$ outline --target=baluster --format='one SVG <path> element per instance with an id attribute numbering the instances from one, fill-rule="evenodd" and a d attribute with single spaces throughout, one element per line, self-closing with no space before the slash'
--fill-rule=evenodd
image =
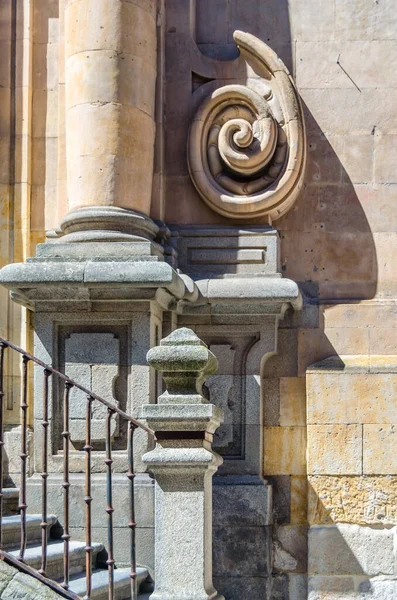
<path id="1" fill-rule="evenodd" d="M 69 474 L 69 445 L 70 441 L 69 422 L 69 404 L 70 390 L 73 386 L 70 382 L 66 382 L 65 385 L 63 415 L 63 430 L 62 434 L 63 440 L 63 484 L 62 484 L 64 496 L 64 531 L 62 538 L 64 541 L 64 580 L 62 584 L 62 588 L 69 589 L 69 543 L 70 539 L 69 528 L 69 491 L 70 487 Z"/>
<path id="2" fill-rule="evenodd" d="M 112 452 L 111 429 L 111 421 L 114 411 L 110 408 L 108 408 L 106 423 L 106 456 L 105 463 L 107 467 L 106 479 L 107 483 L 107 505 L 106 510 L 108 517 L 108 558 L 107 562 L 109 578 L 109 594 L 108 596 L 109 600 L 114 600 L 114 565 L 113 532 L 113 513 L 114 511 L 112 499 Z"/>
<path id="3" fill-rule="evenodd" d="M 29 358 L 23 354 L 23 383 L 21 407 L 21 425 L 22 429 L 21 442 L 21 452 L 20 456 L 21 462 L 21 474 L 20 497 L 20 502 L 19 506 L 21 523 L 21 538 L 19 558 L 22 562 L 23 561 L 27 543 L 26 516 L 27 511 L 26 488 L 26 470 L 28 454 L 27 449 L 27 428 L 28 406 L 27 400 L 28 388 L 28 368 Z"/>
<path id="4" fill-rule="evenodd" d="M 3 420 L 3 415 L 4 411 L 3 407 L 4 401 L 4 355 L 5 345 L 2 343 L 0 343 L 0 550 L 3 546 L 3 534 L 2 529 L 3 507 L 3 453 L 4 443 Z"/>
<path id="5" fill-rule="evenodd" d="M 128 525 L 130 529 L 130 548 L 131 570 L 130 576 L 131 578 L 131 600 L 137 600 L 138 594 L 136 574 L 136 542 L 135 537 L 136 529 L 135 514 L 134 491 L 134 481 L 135 477 L 134 468 L 133 438 L 136 426 L 133 422 L 129 422 L 128 437 L 128 477 L 130 484 L 130 521 Z"/>
<path id="6" fill-rule="evenodd" d="M 90 600 L 92 587 L 92 544 L 91 529 L 92 525 L 91 520 L 91 505 L 92 501 L 91 490 L 91 453 L 92 451 L 91 426 L 92 402 L 95 400 L 91 396 L 87 396 L 86 415 L 86 443 L 83 449 L 86 453 L 85 491 L 85 496 L 84 500 L 86 505 L 85 513 L 86 527 L 86 545 L 85 549 L 86 553 L 86 594 L 84 600 Z"/>
<path id="7" fill-rule="evenodd" d="M 44 369 L 43 404 L 43 416 L 42 425 L 43 429 L 42 448 L 42 471 L 41 475 L 42 479 L 42 520 L 41 524 L 42 532 L 42 559 L 41 568 L 39 571 L 42 575 L 46 576 L 47 560 L 47 551 L 48 527 L 49 525 L 47 519 L 47 500 L 48 458 L 48 429 L 49 425 L 48 414 L 48 400 L 49 378 L 51 374 L 50 370 Z"/>

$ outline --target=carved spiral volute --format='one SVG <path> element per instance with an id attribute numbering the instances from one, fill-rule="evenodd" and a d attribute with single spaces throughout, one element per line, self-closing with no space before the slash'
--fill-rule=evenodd
<path id="1" fill-rule="evenodd" d="M 283 215 L 292 206 L 302 185 L 305 157 L 305 144 L 303 120 L 299 100 L 292 81 L 285 67 L 270 48 L 249 34 L 235 32 L 235 38 L 241 49 L 260 57 L 267 70 L 271 74 L 270 81 L 255 80 L 253 85 L 228 85 L 211 90 L 200 106 L 191 126 L 188 145 L 189 170 L 194 184 L 204 201 L 216 212 L 232 218 L 253 218 L 266 216 L 269 223 Z"/>

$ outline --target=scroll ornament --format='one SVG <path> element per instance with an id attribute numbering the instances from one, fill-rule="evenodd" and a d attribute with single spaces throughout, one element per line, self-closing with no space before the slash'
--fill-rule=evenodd
<path id="1" fill-rule="evenodd" d="M 215 212 L 230 218 L 243 220 L 252 218 L 265 217 L 269 224 L 281 217 L 292 207 L 303 184 L 306 149 L 304 122 L 300 100 L 291 76 L 283 63 L 269 47 L 251 34 L 235 31 L 234 38 L 247 65 L 247 71 L 255 72 L 255 76 L 247 78 L 246 85 L 234 84 L 212 89 L 200 106 L 191 125 L 188 142 L 188 159 L 190 175 L 197 190 L 203 199 Z"/>

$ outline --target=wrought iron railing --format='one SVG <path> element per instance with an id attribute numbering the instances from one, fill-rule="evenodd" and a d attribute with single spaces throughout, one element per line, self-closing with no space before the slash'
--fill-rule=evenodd
<path id="1" fill-rule="evenodd" d="M 106 472 L 107 504 L 106 508 L 108 537 L 107 556 L 109 600 L 115 600 L 114 570 L 115 568 L 114 547 L 112 481 L 112 418 L 116 415 L 128 423 L 127 450 L 128 459 L 129 501 L 130 556 L 131 566 L 131 599 L 136 600 L 138 595 L 137 582 L 135 541 L 134 472 L 134 453 L 133 448 L 134 432 L 139 428 L 144 430 L 154 441 L 155 437 L 153 431 L 114 405 L 14 344 L 0 337 L 0 557 L 8 562 L 22 566 L 26 572 L 33 574 L 66 597 L 75 599 L 79 597 L 70 590 L 69 544 L 70 540 L 70 480 L 69 459 L 71 434 L 69 424 L 70 392 L 74 387 L 86 394 L 86 441 L 82 449 L 85 453 L 85 506 L 86 600 L 91 599 L 92 587 L 92 521 L 91 504 L 93 499 L 91 493 L 91 457 L 93 449 L 91 434 L 92 406 L 96 401 L 107 407 L 107 414 L 105 426 L 105 440 L 106 456 L 104 461 Z M 22 366 L 21 423 L 20 482 L 20 498 L 19 507 L 21 531 L 19 557 L 8 555 L 3 545 L 3 508 L 4 444 L 4 362 L 7 349 L 21 354 Z M 27 445 L 28 427 L 28 380 L 30 363 L 34 363 L 43 369 L 43 414 L 41 422 L 43 429 L 41 453 L 42 465 L 42 512 L 41 567 L 35 573 L 24 561 L 27 544 L 27 498 L 26 494 L 28 449 Z M 63 536 L 63 581 L 59 584 L 49 580 L 46 575 L 47 561 L 48 530 L 50 526 L 48 518 L 48 490 L 47 483 L 48 473 L 49 433 L 49 378 L 57 378 L 64 383 L 63 404 L 63 481 Z"/>

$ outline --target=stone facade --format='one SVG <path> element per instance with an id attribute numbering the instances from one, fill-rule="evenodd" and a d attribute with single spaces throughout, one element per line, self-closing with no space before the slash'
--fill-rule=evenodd
<path id="1" fill-rule="evenodd" d="M 213 481 L 214 585 L 227 600 L 244 597 L 278 600 L 388 600 L 397 597 L 396 544 L 397 465 L 396 460 L 397 279 L 394 258 L 397 248 L 396 196 L 397 192 L 397 79 L 395 69 L 397 18 L 393 0 L 0 0 L 0 240 L 1 280 L 12 292 L 15 303 L 1 286 L 0 335 L 34 351 L 40 358 L 88 382 L 136 417 L 161 394 L 162 381 L 146 363 L 146 352 L 177 327 L 191 327 L 218 359 L 219 370 L 206 381 L 205 396 L 223 409 L 224 421 L 215 436 L 214 449 L 225 459 Z M 154 569 L 153 486 L 142 459 L 147 443 L 142 437 L 137 458 L 141 562 Z M 30 502 L 40 505 L 37 486 L 41 383 L 32 373 L 30 401 Z M 7 363 L 6 417 L 9 448 L 18 448 L 21 368 L 12 362 Z M 57 412 L 50 415 L 54 447 L 50 462 L 50 485 L 56 485 L 59 470 Z M 72 464 L 78 490 L 79 402 L 76 398 Z M 17 481 L 18 465 L 11 450 L 8 460 L 10 477 Z M 99 495 L 104 484 L 98 461 L 96 477 Z M 124 432 L 116 432 L 122 465 Z M 76 512 L 75 532 L 82 525 Z"/>

